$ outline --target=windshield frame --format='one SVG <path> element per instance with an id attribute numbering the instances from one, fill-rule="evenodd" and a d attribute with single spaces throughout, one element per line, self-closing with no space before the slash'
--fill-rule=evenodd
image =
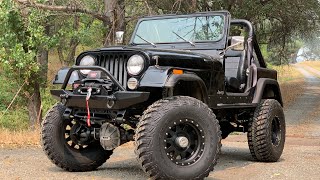
<path id="1" fill-rule="evenodd" d="M 227 11 L 215 11 L 213 12 L 208 12 L 192 14 L 182 15 L 164 15 L 147 17 L 139 19 L 132 34 L 129 44 L 132 46 L 151 46 L 150 44 L 146 43 L 135 43 L 134 40 L 140 24 L 141 22 L 149 20 L 166 19 L 183 18 L 194 17 L 215 16 L 220 16 L 223 18 L 224 22 L 223 34 L 219 40 L 203 40 L 192 42 L 196 44 L 196 47 L 192 47 L 191 49 L 194 48 L 198 49 L 202 46 L 219 45 L 214 49 L 222 49 L 226 47 L 226 40 L 228 33 L 228 28 L 230 24 L 230 13 Z M 169 45 L 173 45 L 178 48 L 181 46 L 185 47 L 186 45 L 190 46 L 189 42 L 180 41 L 178 42 L 165 42 L 155 43 L 157 47 L 160 46 L 164 45 L 165 46 Z"/>

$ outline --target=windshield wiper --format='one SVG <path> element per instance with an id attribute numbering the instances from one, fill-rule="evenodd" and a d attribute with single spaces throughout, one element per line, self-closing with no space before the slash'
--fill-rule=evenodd
<path id="1" fill-rule="evenodd" d="M 154 47 L 155 47 L 157 46 L 153 43 L 141 37 L 141 36 L 137 34 L 135 35 L 144 41 L 150 44 Z"/>
<path id="2" fill-rule="evenodd" d="M 193 42 L 188 40 L 176 33 L 177 32 L 172 31 L 174 34 L 186 42 L 190 43 L 192 46 L 195 46 L 195 42 L 194 44 Z"/>

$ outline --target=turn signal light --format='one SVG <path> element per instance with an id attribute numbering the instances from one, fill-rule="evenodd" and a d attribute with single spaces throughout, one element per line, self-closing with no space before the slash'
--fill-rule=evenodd
<path id="1" fill-rule="evenodd" d="M 177 75 L 183 74 L 183 70 L 175 69 L 173 69 L 173 74 L 179 74 Z"/>

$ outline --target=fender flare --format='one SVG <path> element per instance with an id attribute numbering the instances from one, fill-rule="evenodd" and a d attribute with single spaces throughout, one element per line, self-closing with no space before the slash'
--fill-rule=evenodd
<path id="1" fill-rule="evenodd" d="M 51 83 L 56 84 L 63 84 L 67 75 L 67 74 L 70 69 L 70 67 L 62 67 L 57 73 L 54 78 L 53 82 Z M 80 80 L 80 76 L 78 72 L 79 71 L 73 71 L 68 82 L 68 84 L 71 84 L 78 80 Z"/>
<path id="2" fill-rule="evenodd" d="M 283 107 L 283 103 L 281 94 L 280 87 L 277 81 L 277 80 L 266 78 L 260 78 L 257 83 L 256 88 L 254 95 L 254 97 L 252 103 L 256 103 L 256 104 L 260 103 L 261 99 L 263 98 L 264 92 L 266 88 L 266 86 L 271 86 L 274 93 L 275 98 Z"/>
<path id="3" fill-rule="evenodd" d="M 160 67 L 150 66 L 142 77 L 140 81 L 139 86 L 140 88 L 147 87 L 169 88 L 174 88 L 177 84 L 179 81 L 183 81 L 196 82 L 200 88 L 202 94 L 202 98 L 205 103 L 209 102 L 208 101 L 208 95 L 206 86 L 203 80 L 198 76 L 194 73 L 190 72 L 186 72 L 183 74 L 171 74 L 171 69 L 173 69 L 173 67 Z"/>
<path id="4" fill-rule="evenodd" d="M 194 73 L 192 73 L 188 72 L 190 73 L 178 74 L 180 75 L 175 74 L 171 74 L 168 78 L 164 86 L 164 87 L 169 88 L 173 88 L 181 81 L 196 82 L 200 88 L 200 90 L 202 95 L 202 99 L 207 105 L 208 101 L 208 95 L 206 86 L 204 82 L 199 76 Z"/>

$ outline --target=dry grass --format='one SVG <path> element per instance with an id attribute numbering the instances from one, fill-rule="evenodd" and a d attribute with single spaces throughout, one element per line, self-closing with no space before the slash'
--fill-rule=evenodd
<path id="1" fill-rule="evenodd" d="M 320 61 L 306 61 L 301 63 L 302 65 L 306 65 L 311 67 L 320 71 Z"/>
<path id="2" fill-rule="evenodd" d="M 26 147 L 39 147 L 40 145 L 40 135 L 39 130 L 27 131 L 12 131 L 5 129 L 1 129 L 0 132 L 0 147 L 3 148 L 7 148 Z"/>
<path id="3" fill-rule="evenodd" d="M 284 65 L 286 66 L 281 66 L 273 67 L 274 69 L 278 71 L 278 80 L 280 84 L 281 91 L 284 104 L 285 108 L 289 105 L 295 101 L 296 97 L 300 96 L 302 93 L 304 89 L 305 81 L 304 82 L 304 77 L 300 72 L 290 65 Z"/>

